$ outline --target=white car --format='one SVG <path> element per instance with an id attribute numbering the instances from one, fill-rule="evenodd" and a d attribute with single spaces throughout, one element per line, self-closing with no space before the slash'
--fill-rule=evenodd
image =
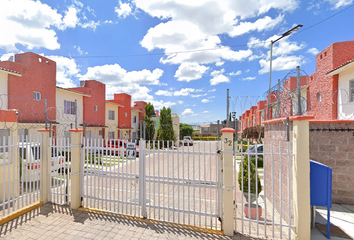
<path id="1" fill-rule="evenodd" d="M 20 142 L 18 146 L 19 152 L 19 156 L 22 160 L 21 179 L 22 182 L 32 182 L 40 180 L 41 166 L 41 147 L 40 143 L 32 142 Z M 56 147 L 52 147 L 51 156 L 51 163 L 50 167 L 51 175 L 53 176 L 59 172 L 64 167 L 65 159 L 60 153 Z"/>
<path id="2" fill-rule="evenodd" d="M 184 136 L 183 140 L 183 144 L 186 146 L 189 146 L 187 145 L 192 146 L 193 145 L 193 141 L 191 137 L 192 136 Z"/>

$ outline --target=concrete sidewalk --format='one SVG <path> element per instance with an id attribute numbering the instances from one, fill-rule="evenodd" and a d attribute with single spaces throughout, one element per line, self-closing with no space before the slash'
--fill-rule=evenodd
<path id="1" fill-rule="evenodd" d="M 191 239 L 208 239 L 212 240 L 217 239 L 247 240 L 256 239 L 238 234 L 232 237 L 229 237 L 193 231 L 179 228 L 160 222 L 156 224 L 139 221 L 130 220 L 129 218 L 122 218 L 115 214 L 111 214 L 105 215 L 73 210 L 65 206 L 65 207 L 48 203 L 22 216 L 7 223 L 0 227 L 0 238 L 5 240 L 10 239 L 22 240 L 29 239 L 43 239 L 47 240 L 54 239 L 76 239 L 93 239 L 97 240 L 104 239 L 117 239 L 132 240 L 147 239 L 151 240 L 156 239 L 176 239 L 180 240 Z"/>
<path id="2" fill-rule="evenodd" d="M 354 239 L 354 205 L 349 205 L 333 204 L 332 207 L 330 220 L 332 225 L 334 225 L 338 227 L 344 232 L 352 239 Z M 327 223 L 327 212 L 326 208 L 316 208 L 316 223 L 325 224 Z M 317 228 L 313 228 L 311 234 L 312 232 L 311 239 L 314 240 L 323 240 L 327 239 Z M 331 236 L 331 240 L 343 240 L 348 238 L 335 237 Z"/>

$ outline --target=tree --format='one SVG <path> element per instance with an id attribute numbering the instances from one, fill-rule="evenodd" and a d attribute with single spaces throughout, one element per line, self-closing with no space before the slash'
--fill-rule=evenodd
<path id="1" fill-rule="evenodd" d="M 152 140 L 154 139 L 155 129 L 153 123 L 153 121 L 149 118 L 155 113 L 154 106 L 149 102 L 145 107 L 145 111 L 146 115 L 143 117 L 143 121 L 145 121 L 146 122 L 145 127 L 145 131 L 146 139 L 144 140 Z"/>
<path id="2" fill-rule="evenodd" d="M 154 106 L 149 102 L 145 107 L 145 113 L 148 118 L 149 118 L 153 115 L 155 114 Z"/>
<path id="3" fill-rule="evenodd" d="M 159 121 L 160 125 L 158 131 L 158 140 L 163 140 L 164 142 L 164 144 L 166 147 L 167 141 L 174 141 L 174 135 L 172 119 L 171 114 L 171 110 L 172 109 L 163 107 L 163 108 L 160 113 Z"/>
<path id="4" fill-rule="evenodd" d="M 191 136 L 193 132 L 193 128 L 190 125 L 186 124 L 180 123 L 180 134 L 182 139 L 185 136 Z"/>

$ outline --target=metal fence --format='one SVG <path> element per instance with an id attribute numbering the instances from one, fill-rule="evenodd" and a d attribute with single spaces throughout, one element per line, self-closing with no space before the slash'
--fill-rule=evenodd
<path id="1" fill-rule="evenodd" d="M 22 136 L 15 136 L 3 137 L 0 146 L 0 218 L 8 215 L 18 210 L 40 201 L 40 191 L 42 175 L 41 173 L 42 157 L 41 145 L 42 141 L 41 135 L 37 134 L 38 135 Z"/>
<path id="2" fill-rule="evenodd" d="M 216 152 L 220 149 L 220 143 L 216 141 L 212 142 L 196 142 L 187 146 L 176 144 L 171 141 L 148 141 L 140 140 L 137 149 L 137 158 L 130 159 L 126 154 L 125 140 L 104 140 L 100 143 L 93 141 L 90 147 L 86 145 L 87 139 L 83 143 L 84 147 L 83 154 L 82 178 L 83 206 L 154 219 L 217 229 L 221 228 L 220 220 L 222 212 L 221 207 L 221 155 Z M 115 145 L 115 141 L 120 144 Z"/>

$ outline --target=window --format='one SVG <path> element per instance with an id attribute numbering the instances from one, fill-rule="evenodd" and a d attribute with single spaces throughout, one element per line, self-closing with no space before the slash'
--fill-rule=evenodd
<path id="1" fill-rule="evenodd" d="M 94 111 L 98 111 L 98 106 L 96 104 L 94 107 Z"/>
<path id="2" fill-rule="evenodd" d="M 135 123 L 136 123 L 136 116 L 133 116 L 132 122 Z"/>
<path id="3" fill-rule="evenodd" d="M 64 113 L 67 114 L 75 115 L 76 113 L 75 102 L 67 101 L 64 100 Z"/>
<path id="4" fill-rule="evenodd" d="M 114 120 L 115 111 L 109 110 L 108 113 L 108 119 L 110 120 Z"/>
<path id="5" fill-rule="evenodd" d="M 127 117 L 127 112 L 125 112 L 125 117 Z"/>
<path id="6" fill-rule="evenodd" d="M 36 100 L 41 100 L 41 93 L 39 92 L 33 92 L 33 99 Z"/>
<path id="7" fill-rule="evenodd" d="M 99 136 L 102 136 L 102 130 L 99 130 Z"/>
<path id="8" fill-rule="evenodd" d="M 321 102 L 321 93 L 317 93 L 317 101 L 320 102 Z"/>
<path id="9" fill-rule="evenodd" d="M 261 113 L 261 121 L 262 123 L 265 119 L 264 118 L 264 110 L 262 110 Z"/>
<path id="10" fill-rule="evenodd" d="M 354 102 L 354 80 L 351 80 L 350 83 L 350 102 Z"/>
<path id="11" fill-rule="evenodd" d="M 110 139 L 114 139 L 115 137 L 115 132 L 108 132 L 108 138 Z"/>

